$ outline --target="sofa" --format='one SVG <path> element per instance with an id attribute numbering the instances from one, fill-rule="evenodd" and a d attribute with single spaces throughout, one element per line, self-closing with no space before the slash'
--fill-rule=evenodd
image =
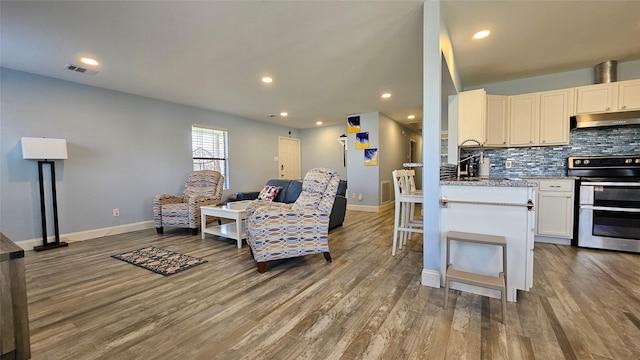
<path id="1" fill-rule="evenodd" d="M 302 190 L 302 181 L 297 180 L 272 179 L 267 181 L 265 185 L 277 186 L 282 188 L 273 201 L 284 203 L 294 203 L 298 198 Z M 329 230 L 342 225 L 346 214 L 347 202 L 346 192 L 347 188 L 347 181 L 341 179 L 338 186 L 337 193 L 330 216 Z M 229 197 L 228 201 L 254 200 L 258 198 L 260 191 L 253 191 L 251 192 L 239 192 Z"/>

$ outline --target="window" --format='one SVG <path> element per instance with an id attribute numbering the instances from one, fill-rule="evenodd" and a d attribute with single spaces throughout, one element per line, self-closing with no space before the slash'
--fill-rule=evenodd
<path id="1" fill-rule="evenodd" d="M 228 167 L 227 130 L 208 128 L 194 125 L 192 128 L 192 144 L 193 170 L 212 170 L 220 172 L 224 176 L 225 182 L 225 189 L 229 189 Z"/>

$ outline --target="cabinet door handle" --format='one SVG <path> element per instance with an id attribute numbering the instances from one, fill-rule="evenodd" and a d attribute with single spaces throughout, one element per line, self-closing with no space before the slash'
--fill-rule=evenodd
<path id="1" fill-rule="evenodd" d="M 626 109 L 626 105 L 624 105 L 623 104 L 622 109 Z"/>
<path id="2" fill-rule="evenodd" d="M 608 111 L 612 108 L 608 107 L 604 110 Z"/>

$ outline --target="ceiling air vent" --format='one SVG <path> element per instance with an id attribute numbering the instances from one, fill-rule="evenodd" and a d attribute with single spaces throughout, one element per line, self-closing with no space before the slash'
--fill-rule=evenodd
<path id="1" fill-rule="evenodd" d="M 89 75 L 94 75 L 98 73 L 98 70 L 90 70 L 77 65 L 70 64 L 66 64 L 65 68 L 68 70 Z"/>

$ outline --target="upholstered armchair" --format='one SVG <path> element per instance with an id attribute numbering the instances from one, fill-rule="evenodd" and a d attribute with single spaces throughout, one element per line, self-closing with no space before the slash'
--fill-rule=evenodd
<path id="1" fill-rule="evenodd" d="M 155 226 L 158 234 L 163 234 L 163 230 L 164 226 L 172 226 L 190 228 L 192 235 L 197 235 L 201 220 L 200 209 L 201 206 L 213 205 L 219 204 L 222 196 L 224 181 L 224 177 L 217 171 L 204 170 L 191 172 L 187 178 L 182 196 L 176 196 L 168 194 L 162 194 L 155 197 L 153 205 L 154 219 Z"/>
<path id="2" fill-rule="evenodd" d="M 267 261 L 319 253 L 323 253 L 326 260 L 331 263 L 328 242 L 328 231 L 330 214 L 334 203 L 339 182 L 339 176 L 334 170 L 323 168 L 316 168 L 309 171 L 305 176 L 302 186 L 302 191 L 296 201 L 290 204 L 257 200 L 252 201 L 247 208 L 247 241 L 252 251 L 259 272 L 264 273 L 267 269 Z"/>

